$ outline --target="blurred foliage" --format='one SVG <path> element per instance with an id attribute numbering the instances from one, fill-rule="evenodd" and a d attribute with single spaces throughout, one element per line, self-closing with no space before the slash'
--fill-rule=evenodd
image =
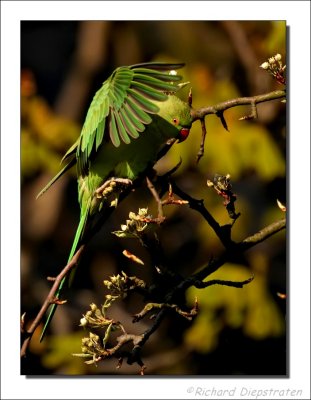
<path id="1" fill-rule="evenodd" d="M 60 335 L 49 337 L 47 347 L 44 352 L 42 359 L 42 363 L 45 368 L 52 369 L 57 369 L 62 373 L 69 375 L 78 375 L 86 373 L 86 369 L 84 363 L 78 362 L 76 358 L 71 356 L 76 350 L 80 346 L 81 340 L 83 336 L 83 332 L 77 332 L 66 335 Z"/>
<path id="2" fill-rule="evenodd" d="M 218 343 L 218 335 L 220 331 L 226 327 L 234 329 L 242 328 L 245 335 L 257 340 L 267 339 L 267 337 L 282 336 L 285 330 L 285 323 L 281 313 L 277 307 L 274 300 L 267 290 L 267 281 L 266 272 L 262 270 L 263 265 L 257 265 L 258 272 L 255 275 L 255 279 L 249 284 L 240 290 L 219 285 L 213 285 L 206 291 L 193 288 L 189 289 L 187 295 L 190 304 L 196 295 L 199 302 L 199 313 L 193 324 L 186 333 L 185 338 L 187 345 L 199 352 L 208 352 L 215 349 Z M 231 264 L 228 263 L 214 274 L 210 279 L 216 279 L 227 280 L 229 276 L 231 281 L 241 281 L 249 278 L 249 273 L 248 269 L 241 265 Z M 254 264 L 261 264 L 266 262 L 264 255 L 257 255 Z"/>
<path id="3" fill-rule="evenodd" d="M 58 182 L 43 198 L 35 202 L 35 196 L 53 174 L 59 170 L 61 158 L 78 136 L 89 104 L 95 92 L 116 66 L 154 60 L 187 62 L 182 72 L 185 81 L 192 82 L 179 93 L 185 100 L 191 85 L 194 109 L 211 105 L 236 97 L 256 95 L 280 88 L 260 66 L 269 56 L 279 53 L 286 57 L 286 25 L 284 21 L 228 21 L 224 22 L 184 21 L 150 21 L 26 22 L 22 24 L 21 125 L 22 253 L 21 268 L 25 279 L 22 286 L 21 308 L 31 317 L 36 315 L 49 287 L 44 277 L 55 274 L 65 262 L 78 221 L 78 208 L 73 169 L 69 173 L 72 179 L 62 186 Z M 225 131 L 219 119 L 212 115 L 206 118 L 207 135 L 204 156 L 197 166 L 195 161 L 201 138 L 200 122 L 195 123 L 187 140 L 175 146 L 156 166 L 159 173 L 164 173 L 182 158 L 182 165 L 175 175 L 179 185 L 193 197 L 204 199 L 207 208 L 221 225 L 228 223 L 229 218 L 220 198 L 205 185 L 216 174 L 230 174 L 234 192 L 237 196 L 236 209 L 242 214 L 233 227 L 233 240 L 239 240 L 283 216 L 276 204 L 277 198 L 286 204 L 286 105 L 278 101 L 258 105 L 258 119 L 253 121 L 238 121 L 249 112 L 248 107 L 237 107 L 224 112 L 229 131 Z M 278 360 L 270 373 L 285 374 L 285 303 L 275 301 L 275 291 L 286 292 L 286 235 L 279 234 L 255 248 L 236 264 L 225 265 L 210 279 L 244 280 L 254 273 L 256 278 L 242 289 L 214 285 L 204 290 L 188 290 L 187 299 L 190 305 L 196 295 L 199 300 L 199 314 L 191 325 L 178 318 L 165 321 L 147 346 L 148 367 L 157 364 L 150 354 L 163 354 L 181 346 L 183 355 L 186 347 L 189 352 L 181 370 L 186 374 L 201 373 L 212 354 L 216 353 L 214 368 L 221 373 L 223 364 L 220 338 L 224 329 L 241 330 L 235 346 L 242 346 L 245 340 L 253 340 L 253 351 L 259 358 L 268 354 Z M 146 206 L 155 216 L 156 204 L 146 189 L 142 187 L 125 200 L 90 245 L 71 291 L 72 299 L 58 311 L 58 322 L 51 325 L 51 334 L 42 346 L 31 348 L 34 364 L 26 364 L 22 373 L 31 374 L 41 369 L 42 373 L 65 374 L 115 373 L 115 363 L 91 368 L 69 354 L 79 352 L 82 333 L 74 333 L 83 312 L 91 302 L 101 303 L 103 299 L 101 282 L 109 276 L 124 270 L 143 278 L 152 278 L 147 266 L 136 270 L 122 254 L 124 247 L 111 235 L 130 212 Z M 186 207 L 169 206 L 164 210 L 169 220 L 159 235 L 168 260 L 185 275 L 190 273 L 223 250 L 212 230 L 200 216 Z M 136 298 L 129 297 L 115 310 L 118 320 L 127 319 L 131 331 L 131 316 L 140 306 Z M 179 357 L 170 357 L 170 365 L 155 368 L 156 373 L 179 370 Z M 247 374 L 254 357 L 244 353 L 242 373 Z M 133 245 L 129 245 L 127 250 L 143 259 L 147 256 Z M 34 234 L 42 224 L 50 227 L 45 234 Z M 276 337 L 281 345 L 271 349 L 268 344 Z M 136 368 L 128 366 L 127 373 L 137 373 Z M 63 199 L 56 201 L 51 191 Z M 266 346 L 257 351 L 259 341 Z M 243 43 L 238 38 L 237 30 L 242 34 Z M 266 373 L 266 366 L 262 364 L 261 373 Z M 53 220 L 47 219 L 53 209 Z"/>
<path id="4" fill-rule="evenodd" d="M 21 167 L 22 177 L 30 177 L 43 170 L 47 170 L 54 174 L 60 169 L 60 157 L 72 144 L 78 137 L 80 132 L 80 128 L 78 124 L 70 120 L 57 115 L 51 108 L 43 98 L 37 95 L 36 82 L 32 72 L 27 70 L 23 70 L 21 76 Z"/>
<path id="5" fill-rule="evenodd" d="M 262 49 L 262 51 L 264 51 L 268 54 L 274 54 L 275 49 L 278 49 L 280 53 L 285 54 L 286 52 L 286 24 L 282 21 L 271 21 L 271 28 L 272 29 L 268 30 L 268 34 L 266 38 L 266 40 L 261 43 Z"/>

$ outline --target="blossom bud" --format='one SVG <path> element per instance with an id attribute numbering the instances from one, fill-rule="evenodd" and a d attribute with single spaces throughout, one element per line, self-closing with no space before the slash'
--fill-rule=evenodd
<path id="1" fill-rule="evenodd" d="M 108 289 L 111 287 L 112 283 L 108 280 L 104 280 L 103 283 Z"/>
<path id="2" fill-rule="evenodd" d="M 88 353 L 89 351 L 89 350 L 86 346 L 82 346 L 81 350 L 83 354 L 84 353 Z"/>
<path id="3" fill-rule="evenodd" d="M 269 63 L 270 64 L 274 64 L 275 63 L 275 59 L 276 58 L 272 57 L 268 59 Z"/>
<path id="4" fill-rule="evenodd" d="M 129 218 L 132 219 L 134 219 L 135 221 L 136 217 L 136 214 L 134 212 L 130 212 L 129 214 Z"/>
<path id="5" fill-rule="evenodd" d="M 266 70 L 269 68 L 269 63 L 268 62 L 264 62 L 263 65 L 262 63 L 260 67 Z"/>
<path id="6" fill-rule="evenodd" d="M 89 337 L 90 335 L 90 339 L 94 341 L 98 341 L 99 340 L 99 336 L 91 332 L 90 331 Z"/>

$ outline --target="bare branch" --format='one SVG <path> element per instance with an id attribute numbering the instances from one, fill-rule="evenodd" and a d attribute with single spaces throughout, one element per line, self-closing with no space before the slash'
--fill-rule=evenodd
<path id="1" fill-rule="evenodd" d="M 187 288 L 193 285 L 197 285 L 199 281 L 203 281 L 207 277 L 220 268 L 224 263 L 228 261 L 236 254 L 241 254 L 245 251 L 258 244 L 265 240 L 271 236 L 282 230 L 286 228 L 286 220 L 285 218 L 267 226 L 258 232 L 253 235 L 248 237 L 241 242 L 233 244 L 235 246 L 226 250 L 218 259 L 213 259 L 204 267 L 200 271 L 188 278 L 191 284 L 187 286 Z"/>
<path id="2" fill-rule="evenodd" d="M 283 219 L 275 222 L 264 228 L 258 232 L 251 236 L 250 236 L 242 241 L 239 245 L 240 248 L 244 251 L 254 246 L 255 245 L 260 243 L 276 233 L 282 230 L 286 227 L 286 220 L 285 218 Z"/>
<path id="3" fill-rule="evenodd" d="M 206 135 L 206 128 L 205 121 L 204 117 L 200 119 L 201 123 L 202 134 L 200 146 L 196 161 L 198 163 L 203 156 L 204 154 L 204 147 Z"/>
<path id="4" fill-rule="evenodd" d="M 254 279 L 254 275 L 251 276 L 251 277 L 246 280 L 242 281 L 238 281 L 218 280 L 210 280 L 205 282 L 199 281 L 201 282 L 196 282 L 195 287 L 200 289 L 205 288 L 210 286 L 215 285 L 229 286 L 237 288 L 243 288 L 244 286 L 245 285 L 249 283 Z"/>
<path id="5" fill-rule="evenodd" d="M 145 367 L 141 357 L 142 348 L 151 336 L 159 327 L 167 313 L 173 311 L 182 316 L 190 320 L 198 314 L 198 304 L 196 298 L 193 308 L 189 311 L 184 311 L 176 300 L 191 286 L 201 289 L 214 285 L 223 285 L 237 288 L 241 288 L 252 281 L 254 277 L 253 275 L 249 278 L 243 281 L 215 280 L 204 281 L 204 279 L 214 272 L 230 259 L 235 254 L 240 254 L 276 233 L 285 228 L 285 218 L 264 228 L 260 231 L 238 243 L 236 243 L 234 248 L 227 249 L 219 258 L 210 260 L 210 262 L 197 273 L 189 277 L 183 279 L 174 285 L 172 280 L 172 286 L 168 285 L 167 289 L 163 288 L 163 297 L 164 301 L 160 303 L 151 302 L 146 304 L 142 311 L 134 316 L 133 322 L 137 322 L 143 318 L 150 312 L 155 312 L 152 326 L 143 333 L 139 335 L 128 334 L 122 329 L 122 325 L 118 321 L 117 326 L 121 328 L 122 334 L 116 338 L 117 344 L 109 349 L 100 345 L 100 337 L 91 333 L 89 338 L 82 339 L 83 343 L 91 341 L 92 349 L 88 346 L 83 348 L 88 354 L 83 353 L 74 355 L 81 357 L 89 356 L 93 358 L 85 363 L 95 363 L 110 357 L 114 357 L 118 359 L 117 369 L 121 367 L 122 361 L 125 357 L 130 365 L 136 363 L 140 366 L 140 373 L 143 374 Z M 131 341 L 133 346 L 131 350 L 121 352 L 121 347 Z M 109 321 L 109 327 L 112 327 L 112 320 L 104 320 L 106 326 Z M 110 329 L 107 328 L 105 336 L 109 336 Z M 166 279 L 169 279 L 169 275 L 166 275 Z"/>
<path id="6" fill-rule="evenodd" d="M 170 181 L 173 189 L 173 192 L 183 199 L 188 201 L 189 207 L 199 212 L 202 216 L 208 223 L 214 231 L 224 246 L 228 248 L 232 244 L 230 230 L 230 226 L 220 226 L 219 224 L 205 207 L 203 199 L 198 200 L 192 197 L 179 188 L 174 181 Z"/>
<path id="7" fill-rule="evenodd" d="M 166 306 L 175 299 L 178 294 L 183 293 L 190 287 L 194 286 L 198 288 L 204 288 L 216 284 L 240 288 L 249 283 L 254 279 L 253 275 L 246 280 L 238 282 L 221 280 L 212 280 L 205 282 L 202 281 L 218 269 L 232 257 L 233 249 L 227 250 L 217 259 L 213 259 L 197 273 L 185 279 L 176 286 L 171 289 L 169 293 L 165 297 L 165 303 L 162 308 L 160 304 L 159 306 L 160 310 L 157 315 L 152 326 L 143 334 L 138 342 L 133 356 L 135 357 L 136 352 L 140 352 L 141 348 L 149 338 L 156 330 L 169 310 L 177 306 L 173 305 L 170 307 Z M 260 231 L 237 244 L 235 252 L 239 252 L 240 254 L 276 233 L 285 228 L 286 224 L 285 218 L 266 227 Z M 143 316 L 152 309 L 157 308 L 157 305 L 149 304 L 145 308 L 142 313 L 138 314 L 139 318 Z M 194 316 L 197 311 L 197 304 L 193 310 Z"/>
<path id="8" fill-rule="evenodd" d="M 63 269 L 60 273 L 55 279 L 52 287 L 41 308 L 36 317 L 32 323 L 29 329 L 25 329 L 24 322 L 22 327 L 24 332 L 22 332 L 23 336 L 26 336 L 23 342 L 21 349 L 21 357 L 26 356 L 26 352 L 30 342 L 32 336 L 36 328 L 38 327 L 50 305 L 56 302 L 55 295 L 63 278 L 68 275 L 69 272 L 75 267 L 78 262 L 85 247 L 84 243 L 80 247 L 71 260 Z M 21 320 L 24 321 L 24 318 Z"/>
<path id="9" fill-rule="evenodd" d="M 155 188 L 149 177 L 146 177 L 146 180 L 148 188 L 149 189 L 157 204 L 158 208 L 158 218 L 164 220 L 163 208 L 161 200 L 158 193 Z"/>
<path id="10" fill-rule="evenodd" d="M 286 90 L 277 90 L 272 92 L 260 95 L 249 97 L 244 97 L 228 100 L 213 106 L 205 107 L 196 110 L 192 110 L 192 115 L 193 121 L 204 118 L 204 116 L 211 114 L 218 114 L 224 111 L 237 106 L 247 105 L 251 105 L 253 107 L 258 104 L 264 102 L 279 99 L 284 99 L 286 96 Z"/>

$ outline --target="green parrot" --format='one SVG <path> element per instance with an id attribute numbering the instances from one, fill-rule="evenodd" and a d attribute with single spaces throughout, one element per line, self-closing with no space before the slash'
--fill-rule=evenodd
<path id="1" fill-rule="evenodd" d="M 64 167 L 45 187 L 36 197 L 40 196 L 70 168 L 75 165 L 77 169 L 79 202 L 81 211 L 79 223 L 68 259 L 68 264 L 76 252 L 86 230 L 92 220 L 106 207 L 116 206 L 120 193 L 137 178 L 143 175 L 146 170 L 155 164 L 163 147 L 168 140 L 174 138 L 181 142 L 187 138 L 192 124 L 191 105 L 180 100 L 175 94 L 182 84 L 176 84 L 182 77 L 173 72 L 185 64 L 153 63 L 145 63 L 126 67 L 118 67 L 96 93 L 88 110 L 80 136 L 74 145 L 68 150 L 63 159 Z M 58 304 L 52 304 L 40 339 L 42 340 Z M 62 281 L 56 294 L 58 300 L 67 280 L 66 276 Z"/>

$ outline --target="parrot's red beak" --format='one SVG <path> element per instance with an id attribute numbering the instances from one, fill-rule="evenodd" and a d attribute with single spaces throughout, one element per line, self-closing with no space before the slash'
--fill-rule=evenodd
<path id="1" fill-rule="evenodd" d="M 178 142 L 180 143 L 184 141 L 188 136 L 190 132 L 190 129 L 188 128 L 182 128 L 179 133 L 179 140 Z"/>

